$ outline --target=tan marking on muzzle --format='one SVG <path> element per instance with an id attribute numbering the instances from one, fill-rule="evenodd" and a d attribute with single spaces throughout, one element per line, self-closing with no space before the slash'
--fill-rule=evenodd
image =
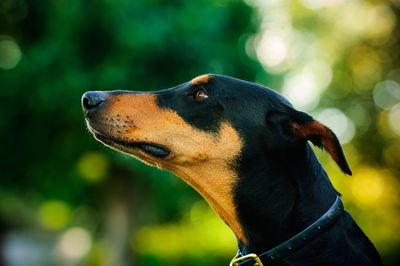
<path id="1" fill-rule="evenodd" d="M 103 120 L 109 121 L 112 116 L 114 122 L 117 117 L 123 118 L 130 117 L 126 120 L 120 120 L 119 127 L 103 125 L 107 135 L 124 140 L 136 142 L 148 142 L 167 146 L 171 153 L 165 158 L 157 158 L 136 149 L 131 149 L 114 146 L 114 148 L 130 154 L 147 163 L 171 171 L 181 178 L 200 193 L 217 213 L 228 225 L 242 242 L 247 243 L 238 219 L 233 200 L 232 188 L 238 180 L 237 174 L 231 167 L 241 150 L 243 143 L 237 131 L 227 122 L 221 123 L 218 133 L 208 133 L 193 127 L 187 123 L 173 110 L 159 108 L 156 103 L 156 96 L 150 92 L 141 94 L 122 94 L 109 96 L 103 111 Z M 122 125 L 135 125 L 123 131 L 118 130 Z"/>

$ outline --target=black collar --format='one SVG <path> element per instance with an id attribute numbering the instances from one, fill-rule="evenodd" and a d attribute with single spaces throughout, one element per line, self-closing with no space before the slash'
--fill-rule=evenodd
<path id="1" fill-rule="evenodd" d="M 259 266 L 271 264 L 289 255 L 293 252 L 299 249 L 305 245 L 313 239 L 320 233 L 327 230 L 343 212 L 344 210 L 342 202 L 338 195 L 335 201 L 328 211 L 324 214 L 316 221 L 301 232 L 283 243 L 268 251 L 259 255 L 254 254 L 242 255 L 239 250 L 234 259 L 233 258 L 229 266 L 250 266 L 257 265 Z"/>

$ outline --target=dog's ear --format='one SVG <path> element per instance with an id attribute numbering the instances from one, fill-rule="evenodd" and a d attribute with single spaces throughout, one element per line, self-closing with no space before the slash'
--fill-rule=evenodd
<path id="1" fill-rule="evenodd" d="M 327 127 L 313 118 L 313 117 L 305 113 L 290 108 L 288 112 L 269 112 L 267 115 L 267 122 L 276 126 L 278 126 L 283 134 L 300 139 L 308 140 L 318 147 L 324 149 L 328 152 L 344 173 L 351 175 L 352 174 L 338 139 L 336 135 Z"/>

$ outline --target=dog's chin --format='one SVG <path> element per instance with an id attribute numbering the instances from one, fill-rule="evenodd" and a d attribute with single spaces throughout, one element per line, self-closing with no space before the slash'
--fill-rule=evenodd
<path id="1" fill-rule="evenodd" d="M 89 125 L 89 130 L 92 132 L 96 139 L 108 146 L 115 149 L 132 155 L 136 157 L 142 157 L 141 152 L 150 156 L 158 158 L 165 158 L 170 154 L 170 150 L 166 146 L 154 143 L 149 142 L 137 141 L 129 141 L 117 138 L 112 137 L 93 129 Z M 141 158 L 144 159 L 146 158 Z"/>

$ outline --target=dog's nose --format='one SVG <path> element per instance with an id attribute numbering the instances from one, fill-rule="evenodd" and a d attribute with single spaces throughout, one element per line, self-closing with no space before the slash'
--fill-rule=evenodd
<path id="1" fill-rule="evenodd" d="M 82 107 L 85 112 L 94 111 L 96 110 L 106 102 L 106 98 L 103 92 L 87 91 L 89 92 L 84 93 L 81 100 L 82 106 Z"/>

